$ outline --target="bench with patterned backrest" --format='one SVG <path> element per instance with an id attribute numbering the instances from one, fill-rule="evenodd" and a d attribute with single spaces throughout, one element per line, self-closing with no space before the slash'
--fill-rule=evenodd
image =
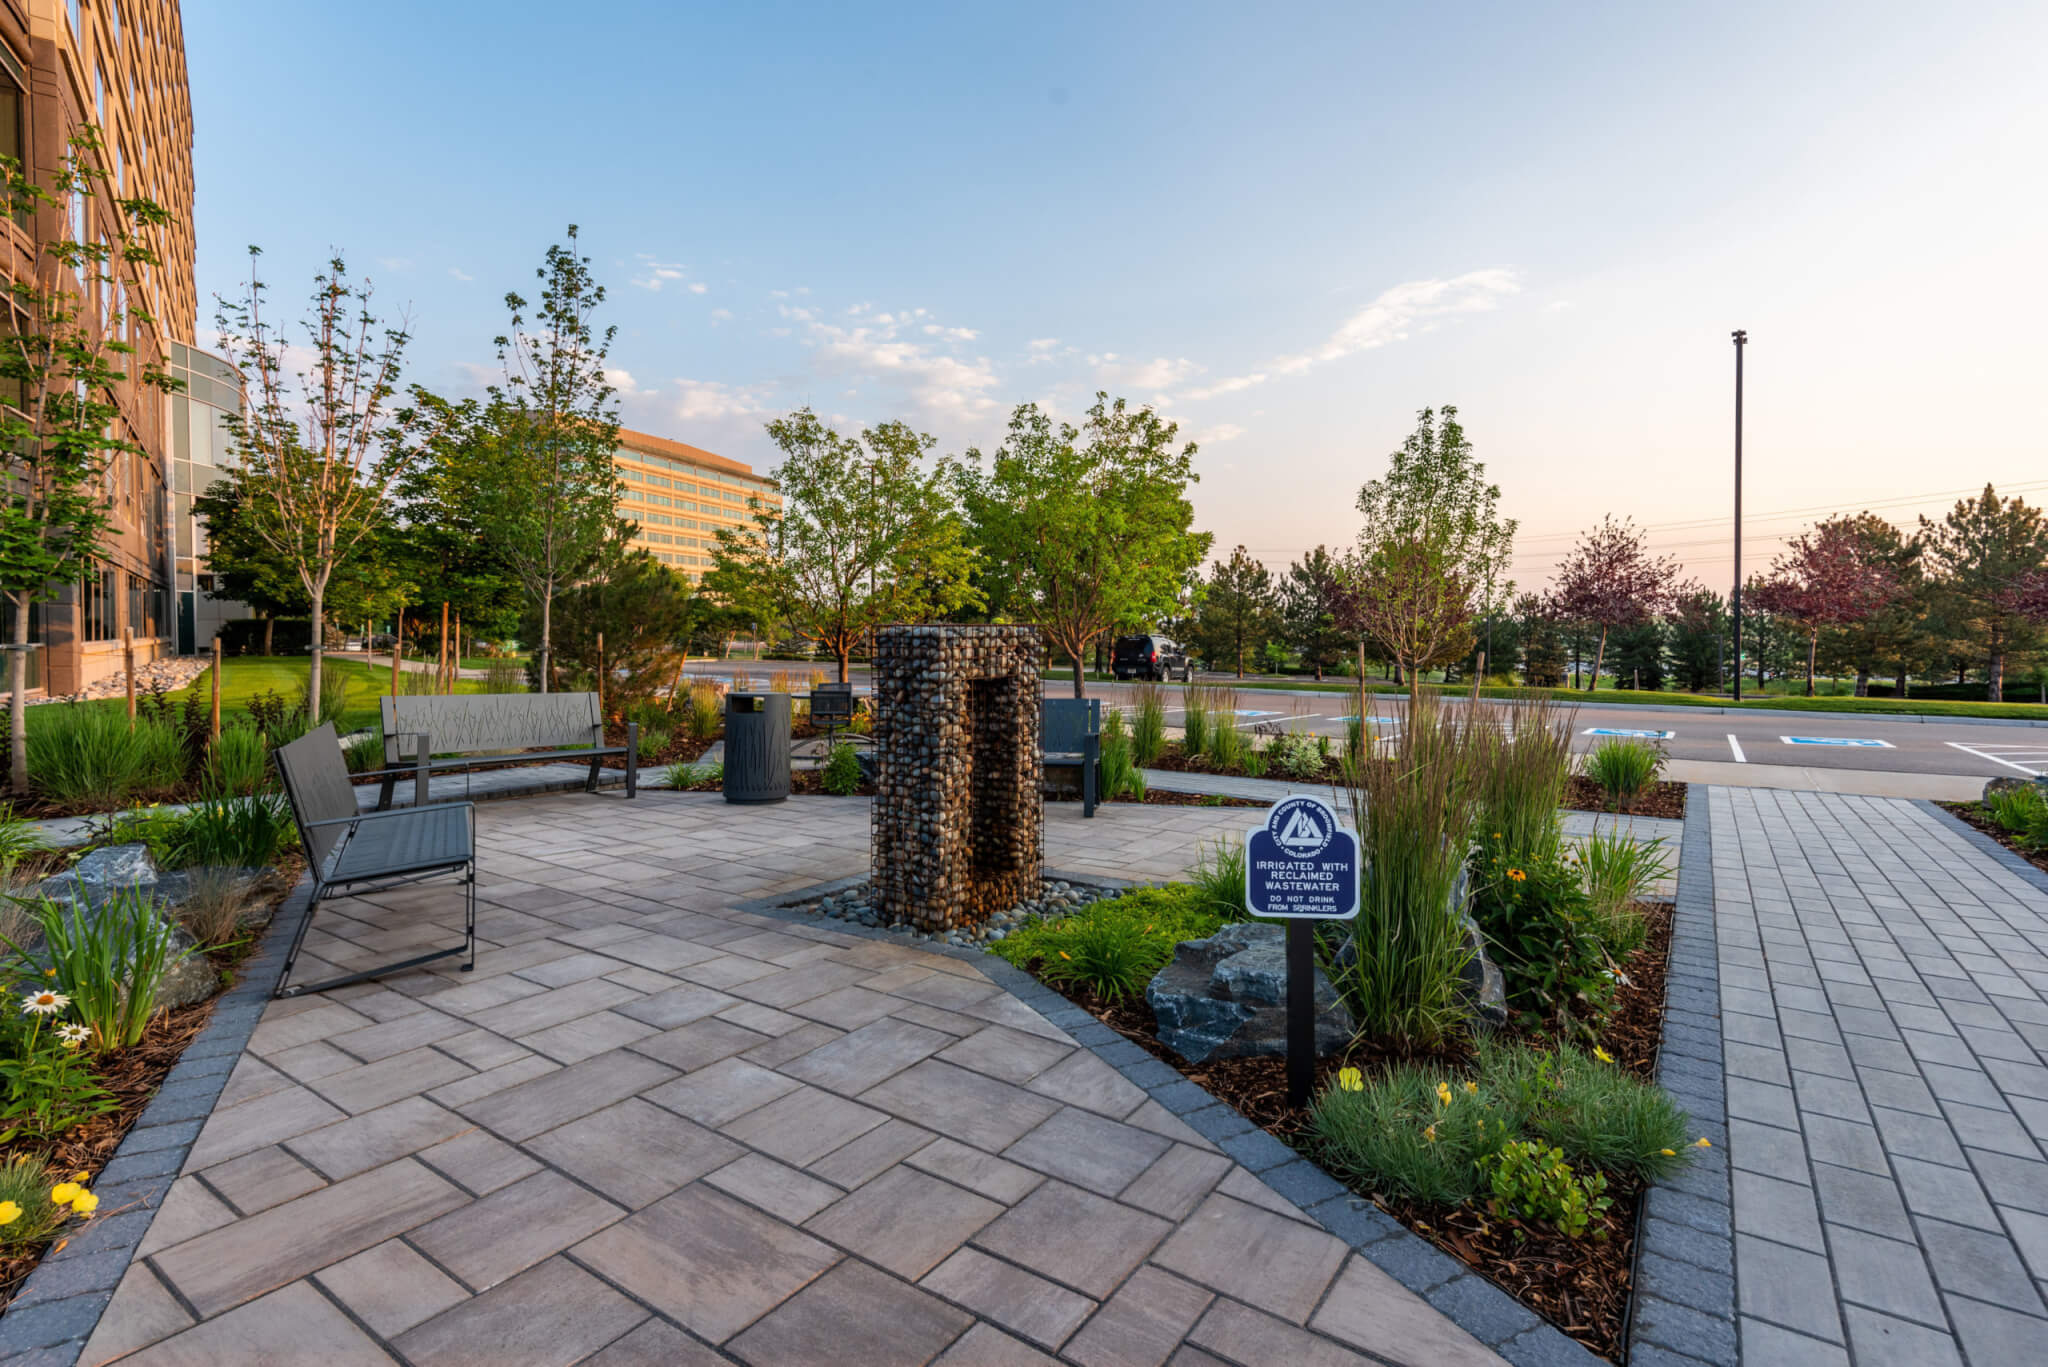
<path id="1" fill-rule="evenodd" d="M 828 747 L 836 730 L 851 725 L 857 709 L 857 701 L 851 683 L 819 683 L 808 698 L 809 716 L 813 726 L 826 731 Z"/>
<path id="2" fill-rule="evenodd" d="M 274 762 L 299 831 L 313 887 L 309 905 L 294 935 L 275 994 L 283 997 L 324 990 L 395 973 L 441 959 L 467 954 L 466 972 L 475 964 L 475 806 L 467 802 L 421 805 L 386 811 L 360 812 L 332 722 L 272 752 Z M 463 945 L 422 954 L 373 968 L 359 968 L 305 987 L 290 986 L 290 977 L 320 902 L 332 896 L 390 889 L 446 874 L 460 875 L 465 888 L 465 933 Z M 380 933 L 390 934 L 390 927 L 379 921 Z"/>
<path id="3" fill-rule="evenodd" d="M 427 803 L 429 778 L 433 773 L 469 769 L 485 764 L 543 762 L 588 758 L 590 769 L 585 791 L 596 791 L 603 758 L 624 755 L 626 796 L 631 799 L 637 792 L 638 723 L 628 723 L 626 745 L 606 746 L 598 694 L 586 692 L 545 694 L 405 695 L 381 697 L 385 771 L 382 778 L 379 809 L 389 807 L 398 770 L 408 769 L 415 774 L 414 806 Z"/>
<path id="4" fill-rule="evenodd" d="M 1100 757 L 1100 699 L 1043 699 L 1041 705 L 1041 743 L 1044 767 L 1078 767 L 1080 775 L 1084 817 L 1092 817 L 1097 801 L 1097 774 Z"/>

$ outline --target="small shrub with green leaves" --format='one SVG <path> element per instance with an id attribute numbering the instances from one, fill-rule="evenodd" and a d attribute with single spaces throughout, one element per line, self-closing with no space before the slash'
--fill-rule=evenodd
<path id="1" fill-rule="evenodd" d="M 671 733 L 666 729 L 651 727 L 643 727 L 637 737 L 637 751 L 639 760 L 644 763 L 653 763 L 666 750 L 671 740 Z"/>
<path id="2" fill-rule="evenodd" d="M 1553 1018 L 1567 1028 L 1587 1033 L 1611 1008 L 1615 983 L 1606 946 L 1597 930 L 1593 910 L 1574 861 L 1554 851 L 1539 855 L 1524 866 L 1483 851 L 1474 858 L 1470 908 L 1504 977 L 1508 1003 L 1532 1024 Z"/>
<path id="3" fill-rule="evenodd" d="M 1609 738 L 1601 742 L 1584 760 L 1585 772 L 1603 789 L 1610 807 L 1630 808 L 1657 782 L 1667 760 L 1662 747 L 1638 738 Z"/>
<path id="4" fill-rule="evenodd" d="M 862 779 L 856 751 L 851 744 L 834 744 L 824 767 L 820 782 L 824 793 L 837 796 L 851 796 L 858 792 Z"/>
<path id="5" fill-rule="evenodd" d="M 1196 687 L 1188 687 L 1183 690 L 1182 753 L 1186 759 L 1195 759 L 1207 750 L 1209 729 L 1209 708 L 1206 690 Z"/>
<path id="6" fill-rule="evenodd" d="M 72 1001 L 56 982 L 22 979 L 1 984 L 12 1002 L 0 1002 L 0 1144 L 20 1138 L 47 1139 L 114 1109 L 115 1102 L 90 1073 L 83 1046 L 91 1036 L 84 1026 L 63 1019 Z"/>
<path id="7" fill-rule="evenodd" d="M 275 864 L 283 853 L 297 844 L 297 832 L 287 801 L 279 794 L 256 794 L 251 796 L 203 800 L 192 804 L 175 820 L 159 861 L 171 868 L 211 867 L 260 868 Z"/>
<path id="8" fill-rule="evenodd" d="M 1988 817 L 2015 838 L 2022 847 L 2031 849 L 2048 847 L 2048 793 L 2037 783 L 2023 787 L 2002 789 L 1987 796 L 1981 804 Z"/>
<path id="9" fill-rule="evenodd" d="M 1289 779 L 1299 782 L 1313 781 L 1323 775 L 1331 741 L 1328 736 L 1312 736 L 1304 732 L 1285 732 L 1273 739 L 1266 751 L 1268 765 Z"/>
<path id="10" fill-rule="evenodd" d="M 1115 1002 L 1141 992 L 1154 974 L 1172 959 L 1175 946 L 1184 941 L 1206 938 L 1222 926 L 1222 918 L 1205 909 L 1194 887 L 1180 883 L 1161 888 L 1141 889 L 1098 901 L 1060 919 L 1031 921 L 989 947 L 991 952 L 1022 968 L 1034 969 L 1042 979 L 1057 986 L 1078 986 L 1104 1001 Z"/>
<path id="11" fill-rule="evenodd" d="M 128 888 L 91 913 L 48 898 L 38 898 L 29 906 L 41 929 L 50 978 L 42 990 L 59 995 L 83 1024 L 98 1051 L 131 1046 L 140 1040 L 155 1010 L 156 991 L 165 974 L 191 951 L 176 949 L 172 925 L 157 913 L 146 895 Z M 21 946 L 9 945 L 18 954 L 27 957 Z"/>
<path id="12" fill-rule="evenodd" d="M 208 742 L 201 774 L 202 789 L 210 796 L 223 797 L 247 796 L 262 791 L 268 780 L 269 759 L 264 736 L 251 725 L 237 724 L 224 727 L 220 735 Z"/>
<path id="13" fill-rule="evenodd" d="M 702 762 L 680 761 L 669 766 L 665 776 L 667 784 L 671 789 L 684 790 L 701 785 L 722 785 L 723 775 L 723 764 L 715 762 Z"/>
<path id="14" fill-rule="evenodd" d="M 38 793 L 54 803 L 89 809 L 115 807 L 175 792 L 185 781 L 190 761 L 183 730 L 173 723 L 138 715 L 132 722 L 120 708 L 93 703 L 63 703 L 33 708 L 28 714 L 28 760 L 31 782 Z"/>
<path id="15" fill-rule="evenodd" d="M 1195 907 L 1226 922 L 1250 919 L 1246 890 L 1246 857 L 1244 845 L 1238 841 L 1218 840 L 1204 847 L 1197 863 L 1187 874 L 1188 884 L 1194 891 L 1192 900 Z"/>
<path id="16" fill-rule="evenodd" d="M 49 1240 L 68 1219 L 89 1216 L 99 1203 L 84 1184 L 85 1173 L 66 1175 L 51 1168 L 43 1159 L 22 1154 L 0 1165 L 0 1249 L 15 1251 Z"/>
<path id="17" fill-rule="evenodd" d="M 1099 791 L 1102 800 L 1112 800 L 1126 793 L 1141 801 L 1144 794 L 1144 780 L 1134 759 L 1133 741 L 1125 726 L 1123 714 L 1112 708 L 1103 721 L 1100 738 Z"/>
<path id="18" fill-rule="evenodd" d="M 1479 1159 L 1479 1167 L 1487 1177 L 1491 1193 L 1490 1208 L 1494 1214 L 1549 1223 L 1568 1238 L 1583 1238 L 1594 1220 L 1605 1215 L 1611 1206 L 1606 1177 L 1598 1171 L 1581 1175 L 1570 1166 L 1560 1148 L 1547 1148 L 1533 1141 L 1517 1140 Z"/>

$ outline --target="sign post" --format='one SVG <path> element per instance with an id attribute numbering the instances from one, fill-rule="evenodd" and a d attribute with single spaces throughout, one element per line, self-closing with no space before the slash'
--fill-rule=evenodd
<path id="1" fill-rule="evenodd" d="M 1357 835 L 1343 827 L 1335 810 L 1319 797 L 1290 796 L 1270 808 L 1264 825 L 1246 832 L 1246 887 L 1248 908 L 1255 916 L 1286 920 L 1288 1087 L 1291 1108 L 1307 1106 L 1313 1086 L 1315 1050 L 1315 922 L 1354 919 L 1359 911 L 1360 875 Z"/>

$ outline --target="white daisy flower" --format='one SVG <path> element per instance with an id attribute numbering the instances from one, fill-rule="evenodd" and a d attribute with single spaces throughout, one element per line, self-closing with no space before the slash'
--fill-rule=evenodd
<path id="1" fill-rule="evenodd" d="M 91 1032 L 89 1028 L 81 1024 L 65 1024 L 58 1027 L 57 1032 L 60 1039 L 66 1046 L 75 1048 L 83 1044 L 90 1038 Z"/>
<path id="2" fill-rule="evenodd" d="M 64 994 L 48 990 L 30 994 L 22 1000 L 22 1014 L 52 1015 L 66 1008 L 70 1003 L 70 998 Z"/>

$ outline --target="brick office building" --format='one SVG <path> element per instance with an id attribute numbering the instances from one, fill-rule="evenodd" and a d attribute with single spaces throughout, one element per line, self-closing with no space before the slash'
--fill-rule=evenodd
<path id="1" fill-rule="evenodd" d="M 161 263 L 155 270 L 122 267 L 118 290 L 155 320 L 133 325 L 123 339 L 136 348 L 125 369 L 170 369 L 170 340 L 194 337 L 197 305 L 194 276 L 192 124 L 180 10 L 177 0 L 0 0 L 0 151 L 21 160 L 39 182 L 62 164 L 70 137 L 85 124 L 98 126 L 105 149 L 106 192 L 64 208 L 49 207 L 25 224 L 0 219 L 0 269 L 16 279 L 51 270 L 41 245 L 66 233 L 65 217 L 94 216 L 85 233 L 111 237 L 117 197 L 147 197 L 167 209 L 174 221 L 150 242 Z M 72 692 L 121 668 L 121 634 L 132 631 L 139 663 L 175 650 L 172 399 L 131 381 L 115 388 L 118 434 L 140 445 L 144 455 L 111 461 L 103 488 L 112 520 L 101 563 L 31 611 L 31 682 L 54 694 Z M 111 300 L 88 299 L 88 315 L 104 317 Z"/>

